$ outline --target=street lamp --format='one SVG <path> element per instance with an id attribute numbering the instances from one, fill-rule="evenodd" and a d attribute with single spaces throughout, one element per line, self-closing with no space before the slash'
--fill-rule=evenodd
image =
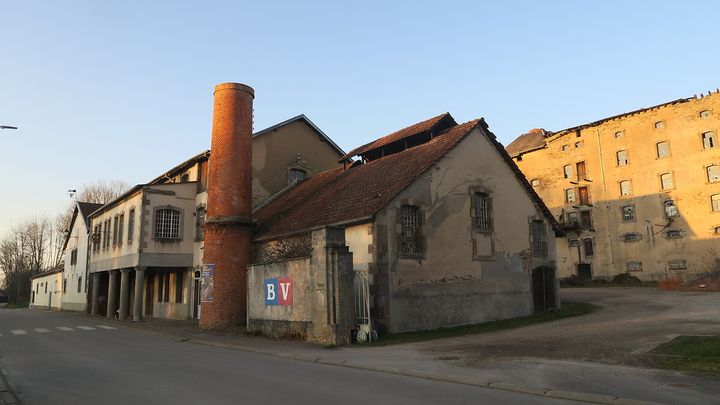
<path id="1" fill-rule="evenodd" d="M 4 125 L 0 125 L 0 129 L 18 129 L 18 128 L 14 126 Z"/>

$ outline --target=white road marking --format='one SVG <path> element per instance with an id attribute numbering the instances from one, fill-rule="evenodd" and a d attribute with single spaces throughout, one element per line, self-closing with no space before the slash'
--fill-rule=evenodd
<path id="1" fill-rule="evenodd" d="M 87 330 L 95 330 L 95 328 L 87 326 L 77 326 L 78 329 Z"/>
<path id="2" fill-rule="evenodd" d="M 64 327 L 65 326 L 61 327 L 57 327 L 58 330 L 65 331 L 74 331 L 74 329 L 68 327 Z"/>
<path id="3" fill-rule="evenodd" d="M 45 328 L 38 328 L 34 329 L 36 332 L 41 333 L 47 333 L 52 332 L 49 329 Z"/>
<path id="4" fill-rule="evenodd" d="M 97 325 L 98 329 L 99 328 L 110 330 L 114 330 L 118 328 L 116 328 L 111 326 L 103 325 Z"/>
<path id="5" fill-rule="evenodd" d="M 23 335 L 27 334 L 27 332 L 23 330 L 12 330 L 11 333 L 15 335 Z"/>

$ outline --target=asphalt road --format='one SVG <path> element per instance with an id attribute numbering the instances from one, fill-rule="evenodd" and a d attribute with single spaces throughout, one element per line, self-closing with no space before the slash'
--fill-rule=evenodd
<path id="1" fill-rule="evenodd" d="M 0 364 L 9 375 L 11 385 L 17 390 L 21 401 L 26 404 L 232 404 L 283 404 L 406 404 L 558 404 L 570 402 L 517 393 L 342 367 L 315 364 L 184 342 L 123 327 L 117 323 L 104 323 L 102 318 L 88 322 L 86 318 L 60 313 L 0 309 Z"/>

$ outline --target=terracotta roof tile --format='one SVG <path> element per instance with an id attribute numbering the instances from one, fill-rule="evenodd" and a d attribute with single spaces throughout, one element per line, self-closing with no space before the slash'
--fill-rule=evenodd
<path id="1" fill-rule="evenodd" d="M 474 120 L 467 123 L 455 126 L 439 134 L 428 142 L 391 155 L 346 169 L 338 168 L 319 173 L 303 181 L 264 207 L 254 214 L 258 224 L 256 239 L 267 239 L 301 232 L 343 222 L 366 218 L 374 215 L 434 163 L 443 156 L 483 121 Z M 439 120 L 443 115 L 408 128 L 427 128 L 429 122 Z"/>
<path id="2" fill-rule="evenodd" d="M 430 131 L 445 119 L 452 120 L 449 126 L 456 125 L 455 121 L 449 113 L 445 113 L 429 119 L 412 125 L 354 149 L 341 158 L 340 161 L 346 160 L 354 156 L 358 156 L 381 147 L 408 137 L 428 131 Z"/>

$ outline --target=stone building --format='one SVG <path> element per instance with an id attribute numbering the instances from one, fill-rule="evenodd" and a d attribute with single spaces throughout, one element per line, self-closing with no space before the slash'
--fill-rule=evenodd
<path id="1" fill-rule="evenodd" d="M 177 319 L 200 318 L 200 275 L 204 254 L 204 232 L 207 204 L 210 151 L 205 151 L 183 162 L 147 183 L 136 186 L 116 199 L 94 211 L 90 216 L 93 231 L 89 257 L 89 267 L 91 275 L 91 313 L 106 316 L 116 315 L 123 319 L 131 315 L 137 320 L 147 317 Z M 304 115 L 299 115 L 252 135 L 252 206 L 258 206 L 283 190 L 291 187 L 304 178 L 338 165 L 337 160 L 345 154 L 335 143 Z"/>
<path id="2" fill-rule="evenodd" d="M 590 123 L 554 132 L 537 129 L 519 137 L 506 148 L 508 152 L 564 228 L 567 238 L 557 240 L 557 264 L 560 278 L 575 275 L 582 279 L 609 278 L 620 273 L 628 272 L 644 280 L 695 278 L 700 274 L 719 270 L 720 246 L 720 151 L 718 134 L 720 129 L 720 95 L 716 92 L 705 96 L 685 98 L 603 119 Z"/>
<path id="3" fill-rule="evenodd" d="M 327 343 L 347 343 L 362 306 L 357 287 L 360 280 L 367 280 L 370 317 L 379 329 L 396 333 L 524 316 L 556 306 L 553 235 L 558 225 L 482 119 L 459 124 L 447 113 L 397 131 L 352 151 L 342 158 L 360 157 L 357 161 L 314 175 L 252 214 L 257 226 L 253 237 L 254 251 L 248 273 L 248 328 L 272 335 L 303 336 L 312 341 Z"/>

